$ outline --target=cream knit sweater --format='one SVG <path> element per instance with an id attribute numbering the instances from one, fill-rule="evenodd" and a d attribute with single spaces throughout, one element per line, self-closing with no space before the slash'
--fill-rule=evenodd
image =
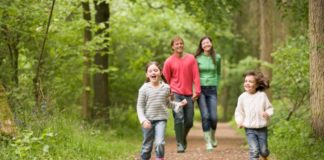
<path id="1" fill-rule="evenodd" d="M 272 116 L 274 112 L 272 105 L 269 100 L 267 96 L 264 92 L 260 91 L 255 92 L 257 93 L 252 94 L 245 92 L 243 93 L 239 96 L 237 106 L 235 112 L 235 120 L 237 124 L 241 124 L 242 125 L 246 128 L 262 128 L 267 126 L 268 124 L 269 119 L 267 119 L 262 116 L 262 112 L 266 112 L 269 116 Z"/>

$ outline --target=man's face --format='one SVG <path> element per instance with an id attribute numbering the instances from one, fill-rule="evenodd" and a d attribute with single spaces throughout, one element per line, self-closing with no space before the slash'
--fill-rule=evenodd
<path id="1" fill-rule="evenodd" d="M 175 40 L 172 46 L 173 51 L 178 53 L 182 53 L 184 49 L 184 44 L 182 40 Z"/>

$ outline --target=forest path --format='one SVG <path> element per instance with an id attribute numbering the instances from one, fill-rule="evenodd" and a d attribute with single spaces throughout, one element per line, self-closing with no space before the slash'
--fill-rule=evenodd
<path id="1" fill-rule="evenodd" d="M 244 147 L 245 143 L 244 137 L 240 135 L 227 123 L 218 123 L 216 134 L 216 138 L 218 141 L 218 145 L 212 152 L 207 152 L 205 148 L 205 142 L 203 136 L 203 132 L 201 128 L 201 123 L 195 123 L 193 128 L 191 129 L 187 138 L 188 144 L 187 148 L 185 153 L 177 153 L 176 146 L 176 142 L 175 137 L 168 137 L 166 140 L 166 146 L 165 159 L 170 160 L 245 160 L 249 159 L 248 152 L 248 148 Z"/>
<path id="2" fill-rule="evenodd" d="M 187 136 L 188 145 L 185 153 L 177 153 L 176 146 L 176 141 L 174 136 L 166 138 L 165 155 L 165 160 L 245 160 L 249 159 L 248 152 L 248 147 L 246 146 L 245 137 L 240 135 L 227 123 L 218 123 L 216 134 L 216 138 L 218 141 L 218 145 L 212 152 L 207 152 L 205 148 L 205 142 L 203 136 L 203 132 L 201 128 L 201 124 L 198 122 L 196 122 L 193 127 L 190 131 L 188 137 Z M 155 158 L 154 150 L 152 153 L 152 160 L 156 159 Z"/>

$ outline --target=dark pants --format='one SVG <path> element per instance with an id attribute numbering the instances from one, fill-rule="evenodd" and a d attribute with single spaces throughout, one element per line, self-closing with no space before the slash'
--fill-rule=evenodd
<path id="1" fill-rule="evenodd" d="M 193 127 L 194 109 L 194 103 L 191 98 L 193 97 L 191 96 L 182 95 L 175 93 L 174 94 L 175 101 L 179 102 L 186 98 L 187 102 L 187 105 L 185 106 L 177 113 L 173 111 L 174 122 L 175 128 L 175 132 L 177 140 L 177 146 L 182 145 L 185 149 L 187 144 L 186 138 L 188 134 L 190 129 Z"/>

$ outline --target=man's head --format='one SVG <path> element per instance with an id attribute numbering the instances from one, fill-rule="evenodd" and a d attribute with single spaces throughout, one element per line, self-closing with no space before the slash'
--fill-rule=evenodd
<path id="1" fill-rule="evenodd" d="M 171 42 L 171 47 L 173 52 L 176 53 L 182 54 L 184 49 L 184 42 L 182 38 L 178 36 L 177 36 L 173 38 Z"/>

